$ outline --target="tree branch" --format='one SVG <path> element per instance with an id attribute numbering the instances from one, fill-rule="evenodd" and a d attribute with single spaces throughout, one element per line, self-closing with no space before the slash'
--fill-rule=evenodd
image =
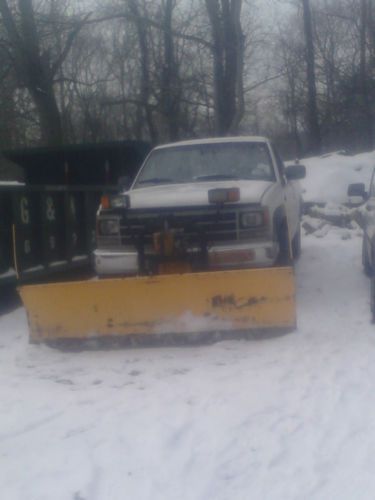
<path id="1" fill-rule="evenodd" d="M 148 106 L 149 108 L 156 109 L 159 107 L 155 104 L 151 104 L 147 103 L 140 99 L 124 98 L 115 98 L 113 99 L 103 100 L 102 99 L 101 104 L 105 106 L 113 106 L 127 104 L 133 104 L 144 107 Z"/>
<path id="2" fill-rule="evenodd" d="M 261 81 L 256 83 L 251 86 L 245 88 L 244 92 L 247 93 L 248 93 L 271 81 L 275 80 L 281 77 L 286 75 L 287 73 L 288 72 L 284 71 L 270 77 L 268 77 Z"/>
<path id="3" fill-rule="evenodd" d="M 59 56 L 52 66 L 51 73 L 52 79 L 63 63 L 67 56 L 73 44 L 73 43 L 79 32 L 86 23 L 87 25 L 87 21 L 91 15 L 89 12 L 81 21 L 77 23 L 75 27 L 69 34 L 64 48 Z"/>
<path id="4" fill-rule="evenodd" d="M 94 24 L 108 21 L 116 19 L 125 19 L 136 20 L 137 16 L 125 13 L 118 13 L 90 20 L 85 23 L 88 24 Z M 193 41 L 210 49 L 212 48 L 212 44 L 206 40 L 194 35 L 188 35 L 181 33 L 177 32 L 173 30 L 171 33 L 173 37 L 174 37 L 189 41 Z M 165 32 L 165 27 L 158 22 L 146 17 L 138 16 L 141 20 L 150 26 L 158 29 Z"/>

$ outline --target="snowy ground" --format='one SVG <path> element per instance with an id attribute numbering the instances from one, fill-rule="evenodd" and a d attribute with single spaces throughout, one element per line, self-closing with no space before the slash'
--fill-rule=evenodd
<path id="1" fill-rule="evenodd" d="M 225 341 L 210 346 L 65 353 L 42 346 L 28 346 L 25 312 L 20 309 L 0 318 L 0 497 L 9 500 L 144 500 L 330 499 L 373 499 L 375 489 L 375 326 L 370 324 L 368 281 L 361 272 L 360 255 L 361 239 L 355 230 L 347 240 L 347 230 L 332 228 L 324 237 L 308 236 L 303 239 L 304 251 L 296 270 L 298 286 L 298 331 L 285 336 L 261 341 Z"/>
<path id="2" fill-rule="evenodd" d="M 375 325 L 370 324 L 369 283 L 361 271 L 361 233 L 356 223 L 342 229 L 321 222 L 316 208 L 305 219 L 313 233 L 303 238 L 303 254 L 296 268 L 298 330 L 291 334 L 266 340 L 221 342 L 210 346 L 121 350 L 66 353 L 43 346 L 28 346 L 26 318 L 22 308 L 0 317 L 0 490 L 3 500 L 250 500 L 373 499 L 375 488 Z M 338 154 L 301 161 L 307 168 L 307 178 L 303 183 L 305 201 L 329 202 L 320 215 L 345 212 L 338 204 L 347 201 L 346 190 L 349 182 L 369 182 L 375 159 L 375 152 L 349 157 Z"/>
<path id="3" fill-rule="evenodd" d="M 315 157 L 302 159 L 301 163 L 306 166 L 307 176 L 301 183 L 304 189 L 303 199 L 307 202 L 322 203 L 327 202 L 336 204 L 339 203 L 345 203 L 348 201 L 347 190 L 349 183 L 364 183 L 368 188 L 375 165 L 375 151 L 372 152 L 359 154 L 352 156 L 347 156 L 337 153 L 328 154 L 321 157 Z"/>

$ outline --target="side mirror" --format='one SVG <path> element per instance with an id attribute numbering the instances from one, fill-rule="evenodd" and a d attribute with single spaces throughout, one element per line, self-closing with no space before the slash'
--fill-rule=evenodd
<path id="1" fill-rule="evenodd" d="M 367 199 L 368 196 L 365 188 L 365 184 L 363 183 L 353 183 L 348 186 L 348 192 L 347 190 L 348 197 L 360 197 L 363 199 Z"/>
<path id="2" fill-rule="evenodd" d="M 127 191 L 131 184 L 131 177 L 129 176 L 120 176 L 118 180 L 118 185 L 123 189 Z"/>
<path id="3" fill-rule="evenodd" d="M 285 168 L 285 175 L 288 180 L 296 180 L 305 178 L 306 174 L 306 168 L 304 165 L 296 164 L 297 165 L 292 165 Z"/>

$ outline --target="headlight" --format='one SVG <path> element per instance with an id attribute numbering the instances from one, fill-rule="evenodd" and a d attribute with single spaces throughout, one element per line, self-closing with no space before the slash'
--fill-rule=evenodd
<path id="1" fill-rule="evenodd" d="M 264 213 L 262 212 L 245 212 L 240 215 L 240 223 L 242 228 L 256 227 L 261 226 L 265 223 L 264 217 Z"/>
<path id="2" fill-rule="evenodd" d="M 112 235 L 119 234 L 120 230 L 120 223 L 118 219 L 103 219 L 99 221 L 99 230 L 100 234 L 105 235 Z"/>
<path id="3" fill-rule="evenodd" d="M 110 196 L 109 201 L 110 208 L 127 208 L 128 206 L 128 197 L 124 195 L 118 195 L 114 196 Z"/>

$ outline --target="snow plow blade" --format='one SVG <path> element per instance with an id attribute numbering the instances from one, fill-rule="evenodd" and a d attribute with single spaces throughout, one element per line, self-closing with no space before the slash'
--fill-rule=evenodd
<path id="1" fill-rule="evenodd" d="M 24 286 L 20 288 L 20 293 L 28 315 L 31 342 L 50 341 L 69 339 L 91 339 L 124 336 L 138 337 L 144 335 L 155 336 L 169 334 L 191 334 L 199 336 L 203 333 L 238 332 L 276 330 L 290 331 L 296 327 L 294 274 L 292 267 L 212 272 L 123 278 Z"/>

